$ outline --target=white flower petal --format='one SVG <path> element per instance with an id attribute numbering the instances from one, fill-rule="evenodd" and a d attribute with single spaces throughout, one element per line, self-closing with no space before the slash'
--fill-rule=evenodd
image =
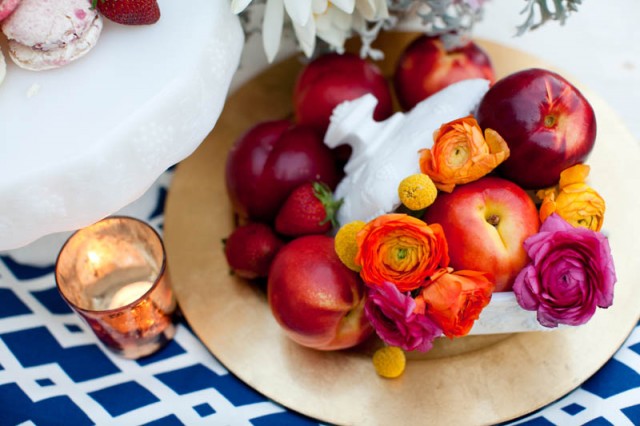
<path id="1" fill-rule="evenodd" d="M 367 31 L 367 24 L 365 18 L 359 13 L 357 13 L 353 15 L 352 20 L 352 27 L 356 32 L 363 33 Z"/>
<path id="2" fill-rule="evenodd" d="M 325 13 L 329 4 L 329 0 L 312 0 L 312 12 L 317 15 Z"/>
<path id="3" fill-rule="evenodd" d="M 333 49 L 339 53 L 344 52 L 344 44 L 346 40 L 346 34 L 336 30 L 332 28 L 327 28 L 323 29 L 318 29 L 318 37 L 330 45 Z"/>
<path id="4" fill-rule="evenodd" d="M 375 4 L 376 12 L 376 18 L 381 19 L 385 19 L 389 17 L 388 5 L 387 0 L 374 0 Z"/>
<path id="5" fill-rule="evenodd" d="M 282 30 L 284 19 L 284 11 L 283 0 L 268 0 L 265 9 L 262 32 L 263 38 L 263 46 L 268 59 L 270 63 L 274 60 L 280 45 Z"/>
<path id="6" fill-rule="evenodd" d="M 232 0 L 231 5 L 231 9 L 232 13 L 237 14 L 241 13 L 251 2 L 253 0 Z"/>
<path id="7" fill-rule="evenodd" d="M 346 13 L 336 8 L 331 8 L 328 14 L 327 14 L 331 21 L 334 28 L 338 29 L 344 32 L 350 31 L 352 27 L 352 23 L 354 15 Z"/>
<path id="8" fill-rule="evenodd" d="M 300 46 L 302 50 L 307 57 L 311 57 L 315 48 L 316 38 L 316 25 L 314 19 L 310 19 L 305 26 L 300 26 L 294 23 L 293 27 Z"/>
<path id="9" fill-rule="evenodd" d="M 294 23 L 302 26 L 306 25 L 312 15 L 311 4 L 311 0 L 284 0 L 284 4 L 287 12 L 291 19 Z"/>
<path id="10" fill-rule="evenodd" d="M 356 0 L 330 0 L 333 5 L 334 5 L 343 11 L 349 14 L 351 14 L 354 12 Z"/>
<path id="11" fill-rule="evenodd" d="M 358 11 L 362 14 L 364 18 L 370 21 L 377 21 L 384 18 L 388 18 L 388 12 L 386 0 L 356 0 L 356 7 Z"/>
<path id="12" fill-rule="evenodd" d="M 352 15 L 346 13 L 334 7 L 330 7 L 325 15 L 316 16 L 317 36 L 326 42 L 340 53 L 344 51 L 344 43 L 351 33 L 351 29 Z"/>

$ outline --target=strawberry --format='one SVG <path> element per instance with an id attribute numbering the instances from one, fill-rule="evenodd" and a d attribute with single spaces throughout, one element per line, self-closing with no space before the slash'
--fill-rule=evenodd
<path id="1" fill-rule="evenodd" d="M 160 10 L 156 0 L 92 0 L 93 9 L 97 7 L 102 15 L 114 22 L 126 25 L 145 25 L 152 24 L 158 21 L 160 17 Z"/>
<path id="2" fill-rule="evenodd" d="M 240 277 L 250 279 L 266 277 L 273 259 L 283 244 L 283 243 L 275 234 L 269 226 L 258 223 L 249 223 L 235 229 L 232 233 L 224 242 L 224 250 L 227 261 L 229 265 L 236 275 Z"/>
<path id="3" fill-rule="evenodd" d="M 275 226 L 276 231 L 287 236 L 298 236 L 314 234 L 324 234 L 336 225 L 335 215 L 343 200 L 334 201 L 330 188 L 323 183 L 316 182 L 304 184 L 296 188 L 288 197 L 280 209 L 276 217 Z"/>

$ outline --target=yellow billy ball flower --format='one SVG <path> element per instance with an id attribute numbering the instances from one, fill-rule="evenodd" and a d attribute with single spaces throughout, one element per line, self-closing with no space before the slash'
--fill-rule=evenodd
<path id="1" fill-rule="evenodd" d="M 373 362 L 376 372 L 381 376 L 387 378 L 395 378 L 400 376 L 404 372 L 406 364 L 406 358 L 404 353 L 400 348 L 388 346 L 378 349 L 373 356 Z"/>
<path id="2" fill-rule="evenodd" d="M 398 194 L 403 205 L 409 209 L 414 211 L 424 209 L 430 206 L 435 201 L 437 194 L 437 188 L 429 176 L 425 174 L 415 174 L 407 177 L 401 181 L 398 187 Z"/>
<path id="3" fill-rule="evenodd" d="M 341 227 L 335 237 L 334 242 L 335 250 L 340 260 L 349 268 L 354 271 L 359 272 L 361 267 L 355 263 L 355 258 L 358 251 L 358 247 L 356 238 L 356 234 L 366 225 L 363 221 L 353 221 Z"/>
<path id="4" fill-rule="evenodd" d="M 541 221 L 544 222 L 551 214 L 556 213 L 569 223 L 576 227 L 580 226 L 597 232 L 601 230 L 604 218 L 605 208 L 605 201 L 593 188 L 585 183 L 590 170 L 589 166 L 582 164 L 578 164 L 562 171 L 558 185 L 552 188 L 538 191 L 536 196 L 543 201 L 539 212 Z"/>

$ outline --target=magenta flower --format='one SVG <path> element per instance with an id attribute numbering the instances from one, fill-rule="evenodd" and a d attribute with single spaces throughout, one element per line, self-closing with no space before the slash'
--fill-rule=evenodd
<path id="1" fill-rule="evenodd" d="M 574 227 L 556 214 L 552 214 L 543 223 L 538 234 L 532 236 L 524 242 L 524 247 L 532 261 L 517 275 L 513 288 L 518 302 L 524 309 L 537 312 L 537 320 L 545 327 L 555 327 L 559 324 L 578 325 L 586 323 L 593 315 L 597 307 L 608 308 L 613 302 L 613 291 L 616 278 L 613 261 L 607 239 L 601 233 L 580 227 Z"/>
<path id="2" fill-rule="evenodd" d="M 414 313 L 417 304 L 410 295 L 401 293 L 396 286 L 388 282 L 384 282 L 383 285 L 369 288 L 365 308 L 365 314 L 381 339 L 389 345 L 396 346 L 408 351 L 418 350 L 424 352 L 430 350 L 434 339 L 442 334 L 440 327 L 425 315 Z"/>

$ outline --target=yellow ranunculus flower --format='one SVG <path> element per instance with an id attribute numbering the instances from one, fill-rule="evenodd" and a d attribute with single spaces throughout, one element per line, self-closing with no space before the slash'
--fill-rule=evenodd
<path id="1" fill-rule="evenodd" d="M 595 190 L 585 183 L 591 167 L 579 164 L 564 170 L 561 174 L 558 187 L 538 191 L 537 196 L 543 201 L 540 210 L 540 218 L 542 222 L 554 212 L 558 214 L 565 220 L 574 226 L 580 226 L 598 232 L 602 227 L 605 209 L 605 201 Z"/>

